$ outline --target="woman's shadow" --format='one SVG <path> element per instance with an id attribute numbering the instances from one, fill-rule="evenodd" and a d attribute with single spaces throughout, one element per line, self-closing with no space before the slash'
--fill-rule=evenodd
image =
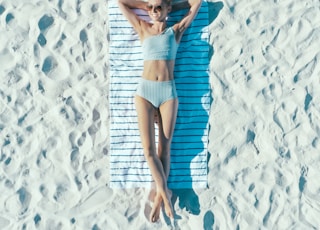
<path id="1" fill-rule="evenodd" d="M 183 143 L 194 143 L 195 149 L 188 149 L 188 157 L 178 158 L 171 160 L 179 160 L 183 161 L 184 166 L 182 171 L 179 172 L 183 174 L 183 181 L 186 181 L 187 188 L 176 189 L 174 185 L 175 181 L 168 181 L 168 186 L 172 188 L 172 204 L 178 203 L 180 209 L 184 209 L 194 215 L 200 215 L 200 206 L 199 199 L 193 188 L 188 188 L 192 186 L 193 180 L 191 177 L 191 172 L 190 168 L 193 160 L 200 154 L 207 151 L 203 143 L 202 138 L 206 130 L 208 129 L 209 115 L 207 110 L 203 108 L 202 100 L 204 95 L 199 95 L 198 99 L 191 98 L 190 93 L 185 93 L 183 89 L 179 89 L 177 85 L 177 90 L 179 97 L 179 101 L 192 101 L 192 108 L 186 109 L 178 116 L 177 123 L 180 115 L 182 118 L 182 123 L 183 123 L 183 113 L 196 113 L 192 116 L 198 116 L 197 120 L 202 122 L 186 124 L 181 125 L 190 126 L 181 129 L 188 129 L 193 130 L 192 126 L 197 124 L 196 131 L 191 134 L 193 135 L 188 135 L 188 131 L 184 130 L 182 132 L 176 131 L 172 141 L 174 142 L 175 134 L 179 139 L 183 138 Z M 210 96 L 210 107 L 213 101 L 210 84 L 209 73 L 206 71 L 200 74 L 202 76 L 200 81 L 199 78 L 191 76 L 188 80 L 190 84 L 191 89 L 195 89 L 191 92 L 196 92 L 196 88 L 199 84 L 203 87 L 209 87 Z M 210 25 L 217 17 L 223 6 L 223 2 L 206 2 L 208 9 L 208 23 L 206 26 Z M 208 61 L 201 63 L 207 65 L 207 69 L 209 69 L 209 63 L 214 54 L 214 48 L 206 41 L 205 44 L 208 49 Z M 171 177 L 180 177 L 173 172 Z M 183 106 L 179 105 L 179 109 L 184 110 Z M 177 124 L 175 128 L 179 130 L 179 124 Z M 207 229 L 210 229 L 210 226 L 203 226 Z M 176 215 L 175 219 L 179 219 L 180 217 Z M 208 152 L 207 157 L 209 158 L 210 154 Z M 205 43 L 202 40 L 198 42 Z M 210 221 L 206 221 L 206 223 L 210 223 Z M 200 31 L 203 28 L 199 28 Z M 199 76 L 199 72 L 196 73 Z"/>

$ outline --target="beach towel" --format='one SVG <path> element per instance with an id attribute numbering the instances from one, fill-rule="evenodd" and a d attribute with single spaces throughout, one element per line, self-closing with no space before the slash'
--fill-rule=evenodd
<path id="1" fill-rule="evenodd" d="M 179 106 L 176 124 L 171 147 L 171 161 L 168 188 L 205 188 L 207 184 L 207 168 L 208 122 L 211 99 L 211 95 L 208 71 L 209 67 L 208 20 L 208 11 L 207 2 L 204 1 L 198 14 L 191 26 L 186 30 L 178 50 L 174 74 L 179 102 Z M 143 65 L 142 48 L 137 34 L 119 10 L 117 1 L 108 1 L 109 37 L 110 90 L 109 97 L 110 119 L 110 186 L 116 188 L 150 187 L 152 183 L 152 177 L 143 153 L 137 121 L 137 116 L 134 104 L 134 96 L 139 78 L 141 77 Z M 172 12 L 167 19 L 168 27 L 182 19 L 188 9 Z M 143 20 L 149 20 L 146 12 L 142 10 L 135 11 Z"/>

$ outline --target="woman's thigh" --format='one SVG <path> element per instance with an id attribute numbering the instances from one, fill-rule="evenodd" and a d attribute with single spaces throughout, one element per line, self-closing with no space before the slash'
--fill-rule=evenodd
<path id="1" fill-rule="evenodd" d="M 159 111 L 160 115 L 159 118 L 159 144 L 163 146 L 165 148 L 169 148 L 172 138 L 175 126 L 178 108 L 178 99 L 176 98 L 168 101 L 167 101 L 160 106 Z"/>
<path id="2" fill-rule="evenodd" d="M 152 104 L 145 99 L 139 96 L 135 96 L 135 104 L 137 113 L 139 130 L 140 132 L 141 142 L 146 154 L 146 151 L 150 152 L 151 151 L 155 151 L 155 136 L 154 117 L 154 113 L 155 109 Z"/>

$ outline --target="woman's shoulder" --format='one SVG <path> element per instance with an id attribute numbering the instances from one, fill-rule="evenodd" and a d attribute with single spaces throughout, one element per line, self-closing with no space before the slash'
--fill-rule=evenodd
<path id="1" fill-rule="evenodd" d="M 143 40 L 149 37 L 151 37 L 159 34 L 155 33 L 155 32 L 152 27 L 153 27 L 153 24 L 149 22 L 145 21 L 141 23 L 141 29 L 139 35 L 141 41 L 143 42 Z M 169 29 L 168 27 L 166 30 Z"/>
<path id="2" fill-rule="evenodd" d="M 177 42 L 179 43 L 183 34 L 183 31 L 180 31 L 180 26 L 178 22 L 177 24 L 175 24 L 172 26 L 171 27 L 175 35 L 176 39 Z"/>

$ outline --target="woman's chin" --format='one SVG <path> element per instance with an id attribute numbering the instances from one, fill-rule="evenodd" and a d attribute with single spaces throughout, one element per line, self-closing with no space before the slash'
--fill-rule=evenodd
<path id="1" fill-rule="evenodd" d="M 164 22 L 165 20 L 166 19 L 157 18 L 159 17 L 153 18 L 151 16 L 151 20 L 154 22 Z"/>
<path id="2" fill-rule="evenodd" d="M 154 21 L 158 21 L 159 19 L 159 17 L 157 16 L 152 16 L 151 14 L 150 18 Z"/>
<path id="3" fill-rule="evenodd" d="M 162 21 L 161 16 L 157 14 L 151 14 L 153 13 L 149 14 L 149 18 L 150 17 L 152 21 Z"/>

